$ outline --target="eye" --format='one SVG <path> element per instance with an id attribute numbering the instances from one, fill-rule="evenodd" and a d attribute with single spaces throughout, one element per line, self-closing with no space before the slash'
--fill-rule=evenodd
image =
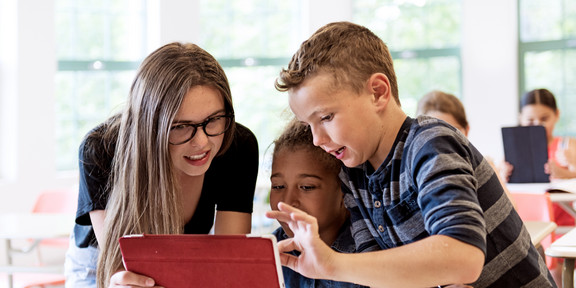
<path id="1" fill-rule="evenodd" d="M 206 122 L 214 122 L 220 120 L 225 116 L 223 115 L 218 115 L 207 119 Z"/>
<path id="2" fill-rule="evenodd" d="M 316 186 L 312 185 L 301 185 L 300 188 L 301 190 L 306 191 L 311 191 L 316 189 Z"/>
<path id="3" fill-rule="evenodd" d="M 332 113 L 329 114 L 321 117 L 321 121 L 331 121 L 333 118 L 334 114 Z"/>
<path id="4" fill-rule="evenodd" d="M 285 186 L 283 185 L 274 185 L 274 183 L 271 187 L 271 190 L 281 190 L 285 188 Z"/>
<path id="5" fill-rule="evenodd" d="M 190 126 L 187 124 L 178 124 L 173 126 L 169 129 L 172 130 L 181 130 L 185 129 Z"/>

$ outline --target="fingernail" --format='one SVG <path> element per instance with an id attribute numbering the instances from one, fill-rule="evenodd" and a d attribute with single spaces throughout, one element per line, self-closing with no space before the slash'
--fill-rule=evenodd
<path id="1" fill-rule="evenodd" d="M 154 286 L 155 282 L 154 280 L 149 278 L 149 279 L 146 280 L 146 286 Z"/>

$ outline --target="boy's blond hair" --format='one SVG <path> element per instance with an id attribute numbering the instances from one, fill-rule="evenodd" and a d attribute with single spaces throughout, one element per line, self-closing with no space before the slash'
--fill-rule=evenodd
<path id="1" fill-rule="evenodd" d="M 299 49 L 292 57 L 287 69 L 282 69 L 275 83 L 276 89 L 283 92 L 299 86 L 304 80 L 321 72 L 331 73 L 334 78 L 334 88 L 342 88 L 342 85 L 346 85 L 354 91 L 358 93 L 363 89 L 366 82 L 374 73 L 382 73 L 387 76 L 390 83 L 392 95 L 399 106 L 398 87 L 391 56 L 385 43 L 370 30 L 362 26 L 348 22 L 336 22 L 325 25 L 317 31 L 307 40 L 302 43 Z"/>

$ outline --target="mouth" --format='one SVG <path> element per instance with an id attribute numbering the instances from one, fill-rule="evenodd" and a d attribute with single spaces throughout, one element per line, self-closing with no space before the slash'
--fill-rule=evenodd
<path id="1" fill-rule="evenodd" d="M 184 158 L 194 161 L 200 160 L 207 156 L 208 152 L 204 152 L 204 153 L 196 155 L 188 156 L 184 156 Z"/>
<path id="2" fill-rule="evenodd" d="M 331 154 L 334 156 L 338 159 L 341 159 L 343 156 L 346 149 L 346 147 L 340 147 L 342 148 L 335 150 L 331 150 L 327 152 Z"/>

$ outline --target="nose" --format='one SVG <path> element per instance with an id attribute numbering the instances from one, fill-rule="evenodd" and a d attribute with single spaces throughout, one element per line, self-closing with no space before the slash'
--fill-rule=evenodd
<path id="1" fill-rule="evenodd" d="M 294 207 L 298 208 L 299 206 L 299 194 L 298 189 L 294 188 L 288 188 L 285 193 L 283 198 L 282 201 Z"/>
<path id="2" fill-rule="evenodd" d="M 209 136 L 204 132 L 204 129 L 198 128 L 196 131 L 196 132 L 192 138 L 190 139 L 188 143 L 192 143 L 192 145 L 201 147 L 205 146 L 208 141 Z"/>
<path id="3" fill-rule="evenodd" d="M 323 129 L 311 127 L 311 129 L 313 137 L 313 144 L 316 146 L 320 147 L 328 142 L 329 142 L 327 135 Z"/>

